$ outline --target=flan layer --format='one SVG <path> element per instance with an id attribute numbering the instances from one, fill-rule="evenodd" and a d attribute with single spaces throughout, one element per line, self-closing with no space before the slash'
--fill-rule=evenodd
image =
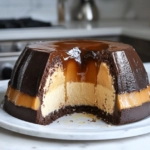
<path id="1" fill-rule="evenodd" d="M 9 86 L 6 93 L 8 100 L 15 104 L 17 106 L 21 106 L 27 108 L 33 109 L 34 110 L 38 110 L 40 107 L 41 103 L 40 99 L 36 96 L 37 97 L 30 96 L 19 91 L 13 88 L 12 88 Z"/>
<path id="2" fill-rule="evenodd" d="M 149 115 L 149 106 L 143 116 L 130 119 L 130 113 L 126 118 L 127 122 L 122 118 L 125 114 L 126 110 L 131 110 L 136 108 L 138 109 L 144 108 L 146 103 L 150 103 L 150 97 L 149 95 L 150 89 L 147 75 L 142 63 L 134 50 L 130 46 L 123 44 L 109 42 L 89 41 L 64 41 L 62 42 L 47 42 L 29 46 L 24 51 L 18 60 L 12 75 L 7 94 L 7 100 L 10 100 L 16 107 L 20 106 L 37 111 L 36 122 L 42 124 L 48 123 L 54 120 L 64 114 L 75 112 L 84 111 L 89 112 L 94 114 L 98 113 L 98 116 L 104 117 L 109 116 L 106 120 L 114 124 L 120 124 L 139 120 Z M 21 99 L 19 104 L 15 93 L 23 94 L 26 102 L 23 104 Z M 6 102 L 4 106 L 9 113 L 8 107 L 11 105 Z M 34 103 L 39 104 L 35 107 Z M 55 118 L 53 114 L 58 115 Z M 45 123 L 41 123 L 43 119 Z M 12 110 L 10 114 L 13 114 Z"/>
<path id="3" fill-rule="evenodd" d="M 69 86 L 68 88 L 70 88 L 68 93 L 68 97 L 72 100 L 66 100 L 66 103 L 65 100 L 61 103 L 61 102 L 63 100 L 59 101 L 59 97 L 57 101 L 55 100 L 56 103 L 60 102 L 60 103 L 61 104 L 64 104 L 62 106 L 76 106 L 81 105 L 96 106 L 99 108 L 102 108 L 102 106 L 99 106 L 98 107 L 98 102 L 101 104 L 101 100 L 98 101 L 98 100 L 94 97 L 99 97 L 100 94 L 95 94 L 94 92 L 95 90 L 94 85 L 86 83 L 74 83 L 74 84 Z M 145 103 L 150 102 L 150 86 L 146 87 L 148 88 L 142 90 L 138 92 L 136 92 L 120 94 L 117 95 L 117 104 L 120 111 L 124 109 L 127 109 L 132 108 L 138 106 L 140 106 Z M 32 97 L 22 93 L 14 89 L 9 87 L 6 95 L 8 100 L 13 103 L 17 106 L 21 106 L 27 108 L 33 109 L 34 110 L 38 110 L 40 106 L 40 101 L 38 97 Z M 52 107 L 55 105 L 51 104 L 50 103 L 50 107 L 53 108 L 49 111 L 54 111 L 59 109 L 61 106 L 61 105 L 58 105 L 56 107 Z M 59 95 L 59 88 L 61 88 L 62 87 L 58 87 L 58 88 L 53 91 L 57 94 L 55 95 Z M 78 96 L 76 93 L 78 92 L 74 92 L 74 90 L 77 86 L 80 90 L 75 90 L 79 92 Z M 100 90 L 101 92 L 101 86 L 98 90 L 98 86 L 96 92 L 99 93 Z M 81 101 L 77 100 L 77 98 L 81 99 L 81 94 L 83 98 Z M 106 89 L 105 93 L 107 93 L 108 89 Z M 109 104 L 104 107 L 108 107 L 107 110 L 108 108 Z M 92 94 L 92 100 L 90 100 Z M 72 98 L 73 97 L 71 95 L 76 96 Z M 85 90 L 85 92 L 81 91 L 84 90 Z M 49 97 L 49 94 L 46 95 Z M 43 106 L 44 108 L 44 104 L 43 102 Z M 45 102 L 47 100 L 46 98 Z M 51 102 L 50 99 L 49 102 Z M 88 90 L 88 92 L 90 93 L 87 93 Z M 89 98 L 88 95 L 88 94 L 89 94 Z"/>

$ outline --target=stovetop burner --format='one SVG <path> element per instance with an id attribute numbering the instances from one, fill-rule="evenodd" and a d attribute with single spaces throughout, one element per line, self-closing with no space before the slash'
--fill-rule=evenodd
<path id="1" fill-rule="evenodd" d="M 53 25 L 49 22 L 44 22 L 37 20 L 36 20 L 29 18 L 25 18 L 21 19 L 1 19 L 0 22 L 0 29 L 13 28 L 21 28 L 36 27 L 50 27 Z"/>
<path id="2" fill-rule="evenodd" d="M 23 41 L 0 41 L 0 80 L 9 79 L 11 75 L 11 73 L 15 63 L 21 52 L 27 44 L 34 42 L 34 40 L 30 41 L 32 40 L 26 41 L 27 40 Z M 62 25 L 53 25 L 49 22 L 44 22 L 37 20 L 36 20 L 29 18 L 24 18 L 22 19 L 5 19 L 1 20 L 0 18 L 0 30 L 9 29 L 9 28 L 14 29 L 14 28 L 17 29 L 17 27 L 20 31 L 23 28 L 42 27 L 49 27 L 53 29 L 62 28 L 66 28 Z"/>

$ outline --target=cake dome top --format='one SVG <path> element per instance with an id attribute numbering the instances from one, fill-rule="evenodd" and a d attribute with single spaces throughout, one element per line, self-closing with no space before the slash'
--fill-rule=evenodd
<path id="1" fill-rule="evenodd" d="M 131 46 L 127 44 L 116 42 L 107 41 L 91 40 L 84 40 L 78 39 L 80 40 L 65 40 L 51 41 L 39 42 L 28 45 L 27 47 L 32 49 L 46 52 L 51 53 L 49 52 L 56 51 L 63 51 L 65 52 L 76 47 L 77 47 L 82 51 L 100 51 L 105 50 L 114 51 L 130 49 L 133 46 Z"/>

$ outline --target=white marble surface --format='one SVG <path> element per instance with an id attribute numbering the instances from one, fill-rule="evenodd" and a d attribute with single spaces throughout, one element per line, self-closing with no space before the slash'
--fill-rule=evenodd
<path id="1" fill-rule="evenodd" d="M 150 146 L 149 144 L 150 138 L 150 134 L 139 136 L 133 138 L 129 138 L 116 140 L 96 141 L 75 141 L 53 140 L 49 139 L 39 138 L 23 135 L 16 133 L 0 128 L 0 139 L 1 137 L 0 144 L 0 149 L 3 150 L 48 150 L 52 149 L 53 150 L 59 150 L 57 149 L 66 150 L 71 150 L 69 149 L 76 150 L 82 150 L 84 149 L 89 150 L 93 149 L 94 150 L 102 149 L 120 150 L 132 150 L 136 148 L 136 150 L 149 150 Z"/>
<path id="2" fill-rule="evenodd" d="M 149 145 L 150 137 L 150 133 L 143 135 L 132 137 L 125 138 L 121 139 L 111 140 L 83 141 L 60 140 L 48 139 L 35 137 L 21 134 L 17 133 L 1 128 L 0 129 L 0 150 L 35 150 L 33 149 L 40 150 L 47 150 L 51 149 L 56 150 L 61 149 L 68 150 L 73 149 L 71 150 L 76 150 L 76 149 L 80 150 L 84 149 L 89 150 L 93 149 L 96 150 L 102 149 L 121 150 L 134 150 L 132 149 L 141 150 L 149 150 L 150 148 L 150 143 Z M 144 64 L 146 69 L 149 75 L 150 69 L 150 63 L 145 63 L 147 64 Z M 1 101 L 2 99 L 2 97 L 0 97 Z M 3 89 L 0 90 L 3 91 Z"/>

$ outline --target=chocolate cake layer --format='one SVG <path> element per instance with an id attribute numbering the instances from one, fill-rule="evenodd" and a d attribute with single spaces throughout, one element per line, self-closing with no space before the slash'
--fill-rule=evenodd
<path id="1" fill-rule="evenodd" d="M 7 95 L 5 98 L 5 102 L 3 107 L 5 111 L 9 113 L 11 115 L 22 120 L 28 121 L 29 122 L 36 123 L 37 111 L 31 110 L 33 109 L 17 106 L 13 104 L 15 103 L 13 103 L 8 100 L 7 99 Z"/>
<path id="2" fill-rule="evenodd" d="M 103 53 L 102 62 L 106 62 L 109 67 L 110 65 L 110 71 L 113 77 L 114 77 L 114 81 L 116 92 L 119 94 L 128 92 L 129 93 L 135 91 L 139 91 L 142 89 L 146 88 L 149 83 L 147 74 L 145 69 L 143 66 L 143 64 L 140 59 L 136 52 L 131 48 L 131 49 L 122 50 L 113 52 L 111 51 L 105 50 Z"/>
<path id="3" fill-rule="evenodd" d="M 150 114 L 150 102 L 147 102 L 143 104 L 143 105 L 132 108 L 121 110 L 123 111 L 119 112 L 119 118 L 121 119 L 118 119 L 119 124 L 126 124 L 131 122 L 135 122 L 144 118 L 148 117 Z"/>

